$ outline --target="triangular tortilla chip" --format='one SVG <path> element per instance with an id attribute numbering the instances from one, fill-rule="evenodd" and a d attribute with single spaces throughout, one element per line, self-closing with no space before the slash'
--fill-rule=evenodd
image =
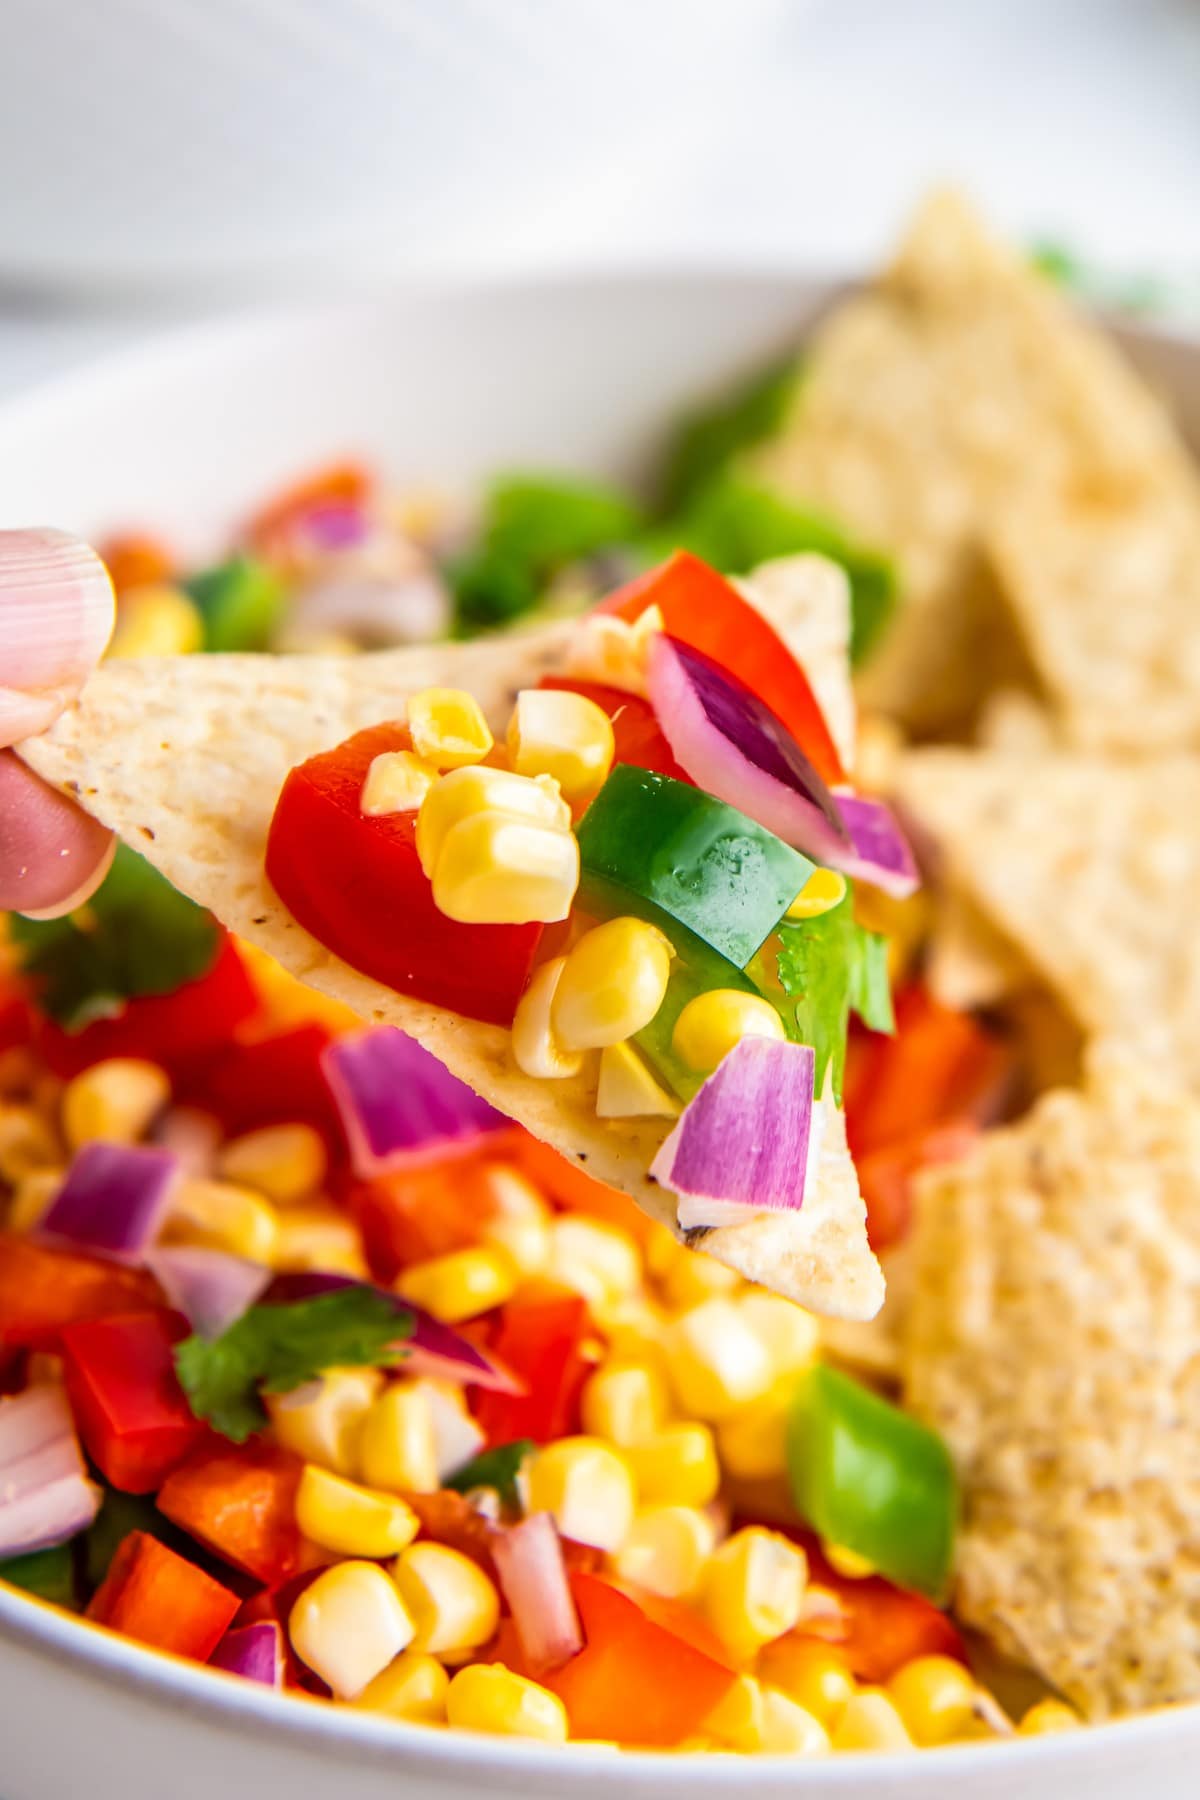
<path id="1" fill-rule="evenodd" d="M 594 1079 L 539 1081 L 521 1074 L 510 1057 L 508 1032 L 396 994 L 335 958 L 289 916 L 264 878 L 263 861 L 268 826 L 280 787 L 290 767 L 363 727 L 400 714 L 406 694 L 433 684 L 469 687 L 502 731 L 516 691 L 559 663 L 573 629 L 568 623 L 529 635 L 343 658 L 215 656 L 104 664 L 50 734 L 21 746 L 20 753 L 43 777 L 71 794 L 162 871 L 171 882 L 310 986 L 343 1002 L 368 1021 L 387 1021 L 411 1033 L 487 1099 L 675 1229 L 673 1201 L 647 1174 L 669 1126 L 664 1121 L 617 1124 L 596 1119 Z M 818 1183 L 802 1209 L 705 1234 L 704 1249 L 744 1274 L 820 1311 L 868 1317 L 883 1303 L 883 1277 L 866 1241 L 865 1214 L 840 1115 L 834 1114 L 823 1141 Z M 798 558 L 788 585 L 787 638 L 802 662 L 813 644 L 812 680 L 835 718 L 850 719 L 845 656 L 848 604 L 844 580 L 829 581 L 824 563 Z M 831 652 L 841 630 L 841 660 Z"/>
<path id="2" fill-rule="evenodd" d="M 1195 927 L 1200 885 L 1200 760 L 1186 755 L 1124 764 L 1080 753 L 1034 755 L 931 749 L 907 753 L 898 764 L 895 792 L 904 809 L 936 843 L 948 882 L 970 897 L 1007 939 L 1019 948 L 1089 1035 L 1118 1038 L 1172 1063 L 1185 1083 L 1200 1090 L 1200 938 Z"/>

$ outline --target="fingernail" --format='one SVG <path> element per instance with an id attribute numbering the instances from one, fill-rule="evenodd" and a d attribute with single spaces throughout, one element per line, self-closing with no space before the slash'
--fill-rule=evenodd
<path id="1" fill-rule="evenodd" d="M 111 633 L 116 609 L 112 586 L 102 561 L 90 547 L 70 534 L 48 528 L 0 532 L 0 686 L 28 701 L 61 701 L 62 695 L 76 693 L 101 655 Z M 15 740 L 16 732 L 3 724 L 5 712 L 0 712 L 0 727 L 5 739 Z M 28 708 L 16 706 L 8 709 L 19 725 Z"/>

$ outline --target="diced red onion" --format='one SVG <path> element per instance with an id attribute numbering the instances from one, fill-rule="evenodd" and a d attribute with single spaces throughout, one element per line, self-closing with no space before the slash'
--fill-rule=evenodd
<path id="1" fill-rule="evenodd" d="M 144 1259 L 172 1307 L 185 1315 L 195 1332 L 206 1338 L 218 1337 L 244 1314 L 259 1299 L 273 1279 L 272 1271 L 261 1265 L 214 1249 L 198 1246 L 173 1246 L 150 1249 Z"/>
<path id="2" fill-rule="evenodd" d="M 52 1547 L 73 1537 L 92 1523 L 100 1505 L 100 1491 L 87 1477 L 66 1394 L 56 1383 L 31 1386 L 15 1397 L 0 1401 L 0 1557 L 5 1559 Z"/>
<path id="3" fill-rule="evenodd" d="M 137 1258 L 154 1239 L 162 1223 L 179 1170 L 177 1159 L 167 1150 L 94 1141 L 77 1151 L 63 1184 L 40 1222 L 39 1231 L 116 1257 Z"/>
<path id="4" fill-rule="evenodd" d="M 211 1175 L 223 1137 L 219 1121 L 211 1114 L 198 1108 L 186 1107 L 170 1107 L 160 1120 L 152 1133 L 152 1143 L 176 1156 L 182 1176 L 200 1179 Z"/>
<path id="5" fill-rule="evenodd" d="M 817 1108 L 814 1104 L 814 1051 L 808 1046 L 749 1036 L 733 1047 L 691 1100 L 656 1155 L 650 1173 L 678 1199 L 678 1223 L 686 1229 L 734 1223 L 763 1212 L 800 1209 L 818 1152 Z"/>
<path id="6" fill-rule="evenodd" d="M 561 1542 L 553 1516 L 539 1512 L 495 1535 L 493 1555 L 500 1586 L 511 1613 L 524 1657 L 534 1674 L 546 1674 L 558 1669 L 584 1646 L 583 1632 L 570 1589 Z"/>
<path id="7" fill-rule="evenodd" d="M 912 850 L 893 813 L 883 801 L 840 791 L 836 797 L 840 813 L 849 831 L 853 849 L 849 854 L 843 850 L 830 860 L 841 872 L 874 885 L 893 897 L 902 899 L 914 893 L 920 884 L 920 877 Z"/>
<path id="8" fill-rule="evenodd" d="M 507 1127 L 508 1121 L 417 1042 L 395 1027 L 386 1026 L 335 1039 L 323 1053 L 323 1066 L 343 1120 L 356 1172 L 365 1179 L 401 1166 L 471 1148 L 481 1136 Z"/>
<path id="9" fill-rule="evenodd" d="M 211 1666 L 276 1689 L 282 1689 L 285 1665 L 282 1629 L 278 1622 L 263 1620 L 228 1631 L 209 1659 Z"/>

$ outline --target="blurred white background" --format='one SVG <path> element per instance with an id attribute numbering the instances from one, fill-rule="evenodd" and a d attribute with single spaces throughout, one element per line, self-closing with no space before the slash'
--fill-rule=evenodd
<path id="1" fill-rule="evenodd" d="M 1200 287 L 1200 5 L 1194 0 L 0 0 L 0 391 L 18 387 L 173 318 L 260 296 L 346 289 L 417 273 L 680 262 L 859 268 L 879 255 L 922 188 L 950 177 L 970 188 L 999 224 L 1020 238 L 1053 238 L 1104 267 L 1150 273 L 1184 296 Z"/>

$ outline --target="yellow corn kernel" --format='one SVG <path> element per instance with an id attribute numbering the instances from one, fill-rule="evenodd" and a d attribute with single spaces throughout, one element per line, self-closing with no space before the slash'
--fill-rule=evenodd
<path id="1" fill-rule="evenodd" d="M 551 1011 L 556 990 L 566 963 L 565 955 L 548 961 L 536 970 L 517 1005 L 512 1025 L 511 1044 L 514 1059 L 522 1072 L 534 1078 L 547 1079 L 566 1078 L 579 1073 L 584 1060 L 579 1051 L 567 1052 L 558 1041 L 551 1027 Z"/>
<path id="2" fill-rule="evenodd" d="M 545 1270 L 551 1254 L 550 1223 L 551 1215 L 538 1190 L 517 1168 L 496 1163 L 481 1176 L 486 1199 L 486 1218 L 479 1228 L 482 1242 L 498 1247 L 524 1278 L 541 1275 Z"/>
<path id="3" fill-rule="evenodd" d="M 304 1460 L 346 1476 L 358 1473 L 360 1444 L 365 1421 L 385 1382 L 381 1371 L 371 1368 L 332 1369 L 325 1372 L 317 1381 L 283 1396 L 267 1396 L 266 1403 L 278 1443 Z"/>
<path id="4" fill-rule="evenodd" d="M 273 1265 L 279 1232 L 279 1218 L 273 1207 L 261 1196 L 232 1184 L 192 1178 L 179 1183 L 172 1196 L 165 1234 L 167 1241 L 217 1249 L 268 1265 Z"/>
<path id="5" fill-rule="evenodd" d="M 760 1679 L 785 1693 L 828 1728 L 832 1728 L 846 1703 L 856 1690 L 856 1682 L 844 1660 L 835 1650 L 815 1640 L 788 1634 L 767 1644 L 760 1652 L 756 1667 Z"/>
<path id="6" fill-rule="evenodd" d="M 745 1320 L 735 1300 L 717 1296 L 677 1317 L 667 1332 L 666 1349 L 668 1376 L 681 1411 L 695 1418 L 716 1422 L 768 1392 L 774 1373 L 767 1350 Z"/>
<path id="7" fill-rule="evenodd" d="M 687 1311 L 713 1297 L 732 1294 L 742 1285 L 738 1273 L 703 1252 L 692 1250 L 672 1240 L 673 1256 L 661 1271 L 660 1280 L 664 1300 L 670 1309 L 677 1312 Z"/>
<path id="8" fill-rule="evenodd" d="M 432 1420 L 434 1447 L 439 1486 L 450 1476 L 455 1474 L 483 1450 L 486 1444 L 486 1437 L 468 1410 L 462 1389 L 451 1381 L 426 1378 L 409 1385 L 420 1390 L 427 1400 Z"/>
<path id="9" fill-rule="evenodd" d="M 121 658 L 190 654 L 202 649 L 204 633 L 202 618 L 196 605 L 186 593 L 168 584 L 155 584 L 124 591 L 121 596 L 116 625 L 106 655 Z"/>
<path id="10" fill-rule="evenodd" d="M 662 1344 L 667 1321 L 660 1309 L 642 1294 L 633 1294 L 599 1308 L 597 1314 L 606 1339 L 609 1356 L 614 1361 L 646 1363 L 661 1372 L 664 1362 Z"/>
<path id="11" fill-rule="evenodd" d="M 901 1667 L 886 1685 L 910 1735 L 918 1745 L 927 1746 L 942 1744 L 959 1735 L 974 1717 L 976 1689 L 970 1674 L 961 1663 L 944 1656 L 931 1655 L 916 1658 Z"/>
<path id="12" fill-rule="evenodd" d="M 627 1041 L 607 1045 L 601 1049 L 595 1112 L 599 1118 L 677 1117 L 681 1110 L 680 1102 L 657 1081 L 645 1061 Z"/>
<path id="13" fill-rule="evenodd" d="M 407 704 L 407 722 L 416 754 L 439 770 L 450 770 L 481 762 L 493 747 L 493 737 L 478 703 L 470 693 L 462 689 L 431 687 L 412 695 Z"/>
<path id="14" fill-rule="evenodd" d="M 783 1536 L 761 1527 L 747 1527 L 734 1534 L 714 1552 L 704 1573 L 701 1597 L 706 1618 L 736 1659 L 748 1662 L 764 1645 L 794 1628 L 801 1616 L 808 1566 L 803 1552 Z"/>
<path id="15" fill-rule="evenodd" d="M 720 1472 L 712 1431 L 703 1423 L 688 1421 L 665 1425 L 650 1441 L 629 1448 L 626 1453 L 635 1478 L 639 1499 L 643 1505 L 668 1504 L 702 1507 L 714 1499 L 720 1487 Z"/>
<path id="16" fill-rule="evenodd" d="M 716 1527 L 707 1513 L 694 1506 L 661 1505 L 642 1508 L 637 1513 L 623 1543 L 612 1560 L 617 1575 L 657 1594 L 670 1598 L 688 1598 L 698 1589 L 707 1559 L 716 1545 Z"/>
<path id="17" fill-rule="evenodd" d="M 733 1047 L 746 1036 L 785 1039 L 786 1033 L 780 1014 L 770 1002 L 760 996 L 733 989 L 713 989 L 694 997 L 680 1012 L 672 1036 L 672 1049 L 693 1070 L 706 1073 L 713 1071 Z"/>
<path id="18" fill-rule="evenodd" d="M 853 1694 L 846 1702 L 830 1736 L 834 1751 L 894 1751 L 912 1748 L 913 1744 L 899 1712 L 888 1695 L 877 1689 L 867 1689 Z"/>
<path id="19" fill-rule="evenodd" d="M 1046 1698 L 1034 1704 L 1023 1715 L 1017 1728 L 1017 1734 L 1021 1736 L 1041 1735 L 1080 1729 L 1082 1722 L 1077 1712 L 1068 1703 L 1052 1698 Z"/>
<path id="20" fill-rule="evenodd" d="M 524 775 L 546 774 L 557 780 L 564 797 L 573 804 L 592 797 L 604 783 L 612 764 L 615 746 L 611 721 L 603 709 L 587 697 L 567 690 L 521 690 L 508 727 L 507 744 L 513 769 Z"/>
<path id="21" fill-rule="evenodd" d="M 661 607 L 647 607 L 634 623 L 609 615 L 595 612 L 581 620 L 572 638 L 563 667 L 565 673 L 642 695 L 647 692 L 647 656 L 651 635 L 665 628 Z"/>
<path id="22" fill-rule="evenodd" d="M 447 1324 L 459 1323 L 503 1304 L 511 1298 L 517 1287 L 517 1273 L 507 1255 L 496 1247 L 475 1247 L 457 1251 L 410 1266 L 397 1281 L 396 1290 L 401 1297 L 433 1314 L 436 1319 Z"/>
<path id="23" fill-rule="evenodd" d="M 551 1026 L 557 1038 L 569 1051 L 602 1048 L 630 1037 L 653 1019 L 662 1003 L 669 978 L 672 947 L 664 934 L 648 922 L 634 918 L 615 918 L 586 932 L 569 952 L 551 1003 Z"/>
<path id="24" fill-rule="evenodd" d="M 444 1724 L 446 1717 L 446 1699 L 450 1677 L 442 1664 L 433 1656 L 409 1649 L 403 1652 L 356 1697 L 353 1703 L 358 1708 L 383 1714 L 406 1722 L 433 1725 Z"/>
<path id="25" fill-rule="evenodd" d="M 622 1447 L 629 1447 L 653 1438 L 667 1416 L 668 1397 L 665 1383 L 659 1369 L 647 1364 L 608 1362 L 590 1376 L 583 1388 L 580 1399 L 581 1420 L 586 1432 Z"/>
<path id="26" fill-rule="evenodd" d="M 838 1574 L 849 1580 L 865 1580 L 876 1572 L 874 1565 L 859 1553 L 847 1547 L 823 1541 L 822 1550 L 826 1560 Z"/>
<path id="27" fill-rule="evenodd" d="M 499 1621 L 500 1602 L 496 1586 L 476 1563 L 460 1552 L 440 1543 L 422 1541 L 403 1551 L 390 1571 L 415 1626 L 412 1648 L 453 1660 L 479 1647 L 494 1635 Z"/>
<path id="28" fill-rule="evenodd" d="M 361 1486 L 314 1464 L 305 1465 L 296 1494 L 295 1517 L 300 1530 L 316 1544 L 348 1557 L 379 1558 L 396 1554 L 412 1542 L 420 1523 L 412 1509 L 396 1496 Z"/>
<path id="29" fill-rule="evenodd" d="M 438 779 L 419 807 L 415 839 L 418 856 L 426 876 L 432 878 L 447 836 L 457 824 L 482 813 L 500 813 L 567 834 L 571 828 L 571 813 L 555 782 L 547 777 L 532 778 L 489 767 L 475 767 L 456 770 Z"/>
<path id="30" fill-rule="evenodd" d="M 761 1740 L 758 1749 L 762 1754 L 812 1756 L 826 1754 L 832 1749 L 825 1725 L 809 1711 L 783 1692 L 770 1687 L 763 1687 L 762 1694 Z"/>
<path id="31" fill-rule="evenodd" d="M 277 1238 L 272 1263 L 279 1271 L 304 1271 L 335 1272 L 363 1280 L 369 1279 L 369 1269 L 364 1255 L 361 1236 L 352 1220 L 336 1206 L 325 1204 L 308 1206 L 288 1206 L 277 1218 Z"/>
<path id="32" fill-rule="evenodd" d="M 566 1711 L 560 1699 L 548 1690 L 498 1664 L 476 1664 L 459 1671 L 450 1682 L 447 1703 L 447 1719 L 452 1728 L 494 1735 L 533 1739 L 554 1744 L 567 1742 L 568 1726 Z"/>
<path id="33" fill-rule="evenodd" d="M 744 1673 L 737 1676 L 704 1721 L 704 1731 L 724 1747 L 752 1753 L 760 1748 L 763 1725 L 763 1697 L 761 1685 L 754 1677 Z"/>
<path id="34" fill-rule="evenodd" d="M 735 1480 L 769 1479 L 785 1472 L 787 1467 L 787 1433 L 794 1383 L 784 1381 L 757 1400 L 739 1409 L 718 1423 L 716 1429 L 718 1451 L 723 1470 Z"/>
<path id="35" fill-rule="evenodd" d="M 550 1280 L 573 1289 L 591 1302 L 613 1301 L 636 1294 L 641 1287 L 642 1269 L 638 1248 L 632 1238 L 620 1227 L 580 1215 L 565 1214 L 553 1218 L 549 1226 L 550 1247 L 546 1273 Z"/>
<path id="36" fill-rule="evenodd" d="M 433 1414 L 428 1395 L 418 1383 L 399 1382 L 386 1388 L 371 1408 L 364 1421 L 358 1451 L 362 1479 L 371 1487 L 386 1491 L 434 1492 L 439 1487 L 438 1464 Z"/>
<path id="37" fill-rule="evenodd" d="M 261 1193 L 278 1204 L 288 1204 L 308 1198 L 321 1186 L 327 1171 L 327 1155 L 323 1138 L 312 1126 L 302 1123 L 289 1123 L 263 1127 L 243 1134 L 229 1141 L 220 1152 L 217 1167 L 222 1178 Z"/>
<path id="38" fill-rule="evenodd" d="M 33 1170 L 19 1179 L 9 1200 L 5 1220 L 5 1229 L 15 1233 L 27 1233 L 36 1229 L 62 1184 L 65 1174 L 64 1168 L 51 1166 Z"/>
<path id="39" fill-rule="evenodd" d="M 458 922 L 512 924 L 559 921 L 568 917 L 579 881 L 579 848 L 576 836 L 503 813 L 487 812 L 465 818 L 447 833 L 433 875 L 433 900 L 444 915 Z"/>
<path id="40" fill-rule="evenodd" d="M 95 1064 L 70 1080 L 63 1093 L 61 1114 L 63 1131 L 69 1145 L 74 1149 L 94 1140 L 131 1144 L 140 1138 L 170 1099 L 170 1082 L 164 1070 L 156 1063 L 134 1058 L 109 1058 Z"/>
<path id="41" fill-rule="evenodd" d="M 619 1549 L 632 1525 L 636 1502 L 634 1478 L 628 1457 L 598 1438 L 580 1436 L 561 1439 L 540 1449 L 530 1460 L 526 1472 L 526 1510 L 551 1512 L 563 1537 L 613 1553 Z"/>
<path id="42" fill-rule="evenodd" d="M 377 816 L 417 811 L 437 778 L 438 772 L 434 765 L 409 751 L 390 751 L 380 753 L 372 760 L 364 780 L 360 801 L 360 811 L 367 816 Z"/>
<path id="43" fill-rule="evenodd" d="M 307 987 L 262 950 L 238 937 L 236 944 L 239 959 L 246 965 L 263 1006 L 264 1017 L 263 1026 L 264 1034 L 314 1022 L 326 1024 L 330 1030 L 336 1032 L 361 1027 L 361 1021 L 348 1007 Z"/>
<path id="44" fill-rule="evenodd" d="M 815 1317 L 797 1304 L 778 1295 L 756 1290 L 745 1293 L 739 1300 L 739 1313 L 767 1349 L 775 1377 L 780 1378 L 807 1368 L 820 1353 L 820 1328 Z"/>
<path id="45" fill-rule="evenodd" d="M 343 1700 L 354 1700 L 407 1647 L 414 1634 L 413 1622 L 394 1583 L 374 1562 L 349 1560 L 325 1571 L 300 1595 L 288 1619 L 289 1639 L 297 1655 Z"/>
<path id="46" fill-rule="evenodd" d="M 847 885 L 845 877 L 837 871 L 823 868 L 816 868 L 790 906 L 786 915 L 789 919 L 804 920 L 815 918 L 833 909 L 846 897 Z"/>

